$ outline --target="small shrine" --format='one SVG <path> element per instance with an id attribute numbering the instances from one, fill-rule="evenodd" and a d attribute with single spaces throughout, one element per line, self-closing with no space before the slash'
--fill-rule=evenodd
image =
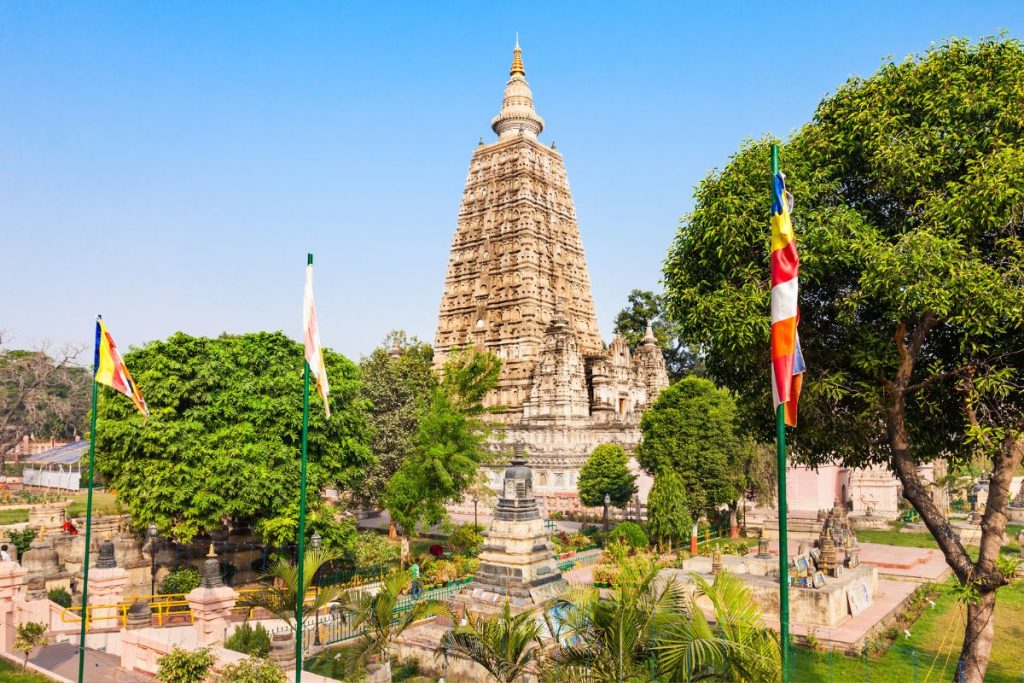
<path id="1" fill-rule="evenodd" d="M 831 535 L 832 541 L 846 548 L 847 539 L 855 539 L 855 535 L 845 509 L 837 498 L 832 509 L 825 515 L 818 541 L 818 547 L 821 547 L 827 532 Z"/>
<path id="2" fill-rule="evenodd" d="M 498 612 L 507 601 L 514 612 L 528 611 L 540 606 L 549 599 L 556 596 L 567 586 L 553 558 L 553 547 L 538 508 L 533 489 L 532 472 L 522 451 L 522 445 L 517 445 L 515 455 L 505 473 L 491 525 L 485 535 L 485 542 L 480 557 L 480 565 L 473 582 L 456 597 L 457 602 L 464 604 L 473 611 Z"/>

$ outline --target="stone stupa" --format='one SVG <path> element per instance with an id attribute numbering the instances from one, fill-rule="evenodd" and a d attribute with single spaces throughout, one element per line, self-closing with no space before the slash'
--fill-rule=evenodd
<path id="1" fill-rule="evenodd" d="M 503 487 L 500 491 L 491 526 L 485 534 L 485 543 L 480 556 L 480 565 L 473 582 L 456 597 L 456 601 L 471 611 L 479 613 L 496 613 L 501 611 L 507 601 L 514 613 L 535 609 L 562 592 L 567 586 L 555 562 L 550 536 L 541 517 L 533 491 L 532 472 L 527 463 L 522 444 L 517 444 L 514 458 L 504 474 Z"/>

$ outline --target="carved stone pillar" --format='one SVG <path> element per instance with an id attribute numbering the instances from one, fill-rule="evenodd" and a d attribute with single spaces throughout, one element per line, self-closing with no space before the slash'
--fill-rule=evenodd
<path id="1" fill-rule="evenodd" d="M 114 545 L 108 540 L 101 544 L 96 566 L 90 571 L 88 595 L 90 605 L 103 605 L 107 607 L 91 608 L 89 614 L 90 628 L 118 628 L 122 626 L 120 609 L 116 606 L 123 601 L 125 589 L 129 581 L 128 571 L 116 565 Z"/>
<path id="2" fill-rule="evenodd" d="M 224 585 L 220 575 L 219 562 L 211 544 L 210 551 L 201 571 L 202 579 L 200 586 L 185 596 L 192 611 L 194 627 L 197 633 L 197 638 L 199 646 L 207 646 L 223 642 L 230 614 L 237 601 L 239 594 L 229 587 Z"/>

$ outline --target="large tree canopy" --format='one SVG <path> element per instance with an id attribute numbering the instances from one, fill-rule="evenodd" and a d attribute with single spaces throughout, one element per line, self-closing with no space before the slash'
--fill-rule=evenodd
<path id="1" fill-rule="evenodd" d="M 228 520 L 250 523 L 271 543 L 291 543 L 296 539 L 302 415 L 303 346 L 280 333 L 260 333 L 210 339 L 179 333 L 125 354 L 125 360 L 149 405 L 152 415 L 145 420 L 125 398 L 101 387 L 97 429 L 97 464 L 132 515 L 133 523 L 140 528 L 154 522 L 162 532 L 184 540 L 223 526 Z M 373 462 L 368 440 L 364 400 L 357 398 L 358 374 L 356 366 L 342 356 L 325 349 L 325 361 L 331 385 L 331 417 L 327 420 L 316 392 L 311 395 L 308 480 L 311 493 L 332 485 L 350 491 L 360 482 L 362 469 Z M 309 508 L 315 512 L 322 502 L 316 494 L 309 496 Z"/>
<path id="2" fill-rule="evenodd" d="M 359 504 L 375 508 L 380 507 L 387 483 L 414 448 L 413 442 L 420 416 L 428 404 L 438 379 L 431 366 L 433 353 L 431 345 L 407 337 L 402 331 L 396 331 L 389 334 L 384 346 L 377 348 L 360 362 L 361 387 L 360 396 L 367 399 L 372 405 L 369 415 L 372 438 L 371 445 L 377 462 L 367 469 L 365 478 L 355 495 Z"/>
<path id="3" fill-rule="evenodd" d="M 451 355 L 445 364 L 440 381 L 429 396 L 429 402 L 421 412 L 412 443 L 412 449 L 388 483 L 384 500 L 392 520 L 400 524 L 406 534 L 411 534 L 422 524 L 436 524 L 446 517 L 445 505 L 460 500 L 464 492 L 476 483 L 478 466 L 490 458 L 485 442 L 490 430 L 487 424 L 478 417 L 484 412 L 483 397 L 497 384 L 502 362 L 492 354 L 465 349 Z"/>
<path id="4" fill-rule="evenodd" d="M 687 493 L 687 507 L 694 518 L 713 513 L 718 506 L 738 500 L 743 490 L 741 458 L 750 454 L 749 446 L 737 433 L 737 407 L 729 391 L 717 388 L 709 380 L 686 376 L 663 391 L 641 418 L 642 442 L 637 446 L 636 455 L 641 468 L 656 477 L 660 472 L 672 471 L 680 477 Z"/>
<path id="5" fill-rule="evenodd" d="M 609 496 L 610 504 L 623 509 L 632 498 L 636 489 L 635 483 L 636 477 L 629 469 L 629 457 L 624 448 L 618 444 L 608 443 L 598 445 L 581 468 L 577 484 L 578 493 L 582 504 L 591 507 L 599 507 L 604 505 L 605 495 Z"/>
<path id="6" fill-rule="evenodd" d="M 871 78 L 852 78 L 820 104 L 813 119 L 780 148 L 782 167 L 795 200 L 794 221 L 801 260 L 800 336 L 807 367 L 799 426 L 790 437 L 796 454 L 815 464 L 839 458 L 850 467 L 884 462 L 893 469 L 960 580 L 977 587 L 982 597 L 971 608 L 962 658 L 968 681 L 981 681 L 990 645 L 995 588 L 1007 580 L 995 568 L 1006 520 L 1003 512 L 1011 476 L 1022 458 L 1024 422 L 1024 68 L 1024 50 L 1017 40 L 986 39 L 974 45 L 957 39 L 899 63 L 888 62 Z M 684 219 L 665 265 L 667 296 L 672 316 L 688 336 L 702 345 L 711 374 L 764 414 L 763 429 L 773 428 L 769 382 L 769 139 L 745 145 L 723 170 L 712 173 L 699 185 L 695 211 Z M 993 473 L 979 559 L 973 563 L 914 470 L 916 465 L 942 456 L 960 463 L 983 452 L 991 460 Z"/>

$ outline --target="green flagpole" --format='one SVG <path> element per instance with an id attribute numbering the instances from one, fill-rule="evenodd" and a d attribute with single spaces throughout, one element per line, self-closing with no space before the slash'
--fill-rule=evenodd
<path id="1" fill-rule="evenodd" d="M 306 500 L 309 409 L 310 366 L 308 362 L 304 362 L 303 415 L 301 449 L 300 488 L 297 573 L 296 636 L 296 672 L 295 679 L 296 683 L 300 683 L 303 665 L 302 648 L 303 626 L 304 578 L 304 544 Z M 310 252 L 307 256 L 307 265 L 313 265 L 313 256 Z"/>
<path id="2" fill-rule="evenodd" d="M 92 502 L 93 496 L 95 447 L 97 414 L 97 402 L 98 386 L 95 380 L 95 374 L 98 368 L 99 342 L 99 334 L 97 329 L 94 358 L 94 367 L 92 387 L 90 439 L 88 471 L 88 479 L 84 559 L 83 568 L 82 600 L 78 671 L 78 683 L 83 683 L 84 675 L 85 644 L 87 625 L 88 586 L 91 538 Z"/>
<path id="3" fill-rule="evenodd" d="M 776 419 L 779 525 L 779 568 L 780 590 L 780 641 L 782 676 L 783 683 L 788 683 L 790 679 L 789 626 L 789 578 L 787 521 L 788 509 L 786 495 L 786 458 L 784 405 L 779 405 L 776 411 Z M 774 179 L 779 172 L 779 161 L 778 144 L 772 144 L 771 149 L 772 201 L 774 201 Z"/>

